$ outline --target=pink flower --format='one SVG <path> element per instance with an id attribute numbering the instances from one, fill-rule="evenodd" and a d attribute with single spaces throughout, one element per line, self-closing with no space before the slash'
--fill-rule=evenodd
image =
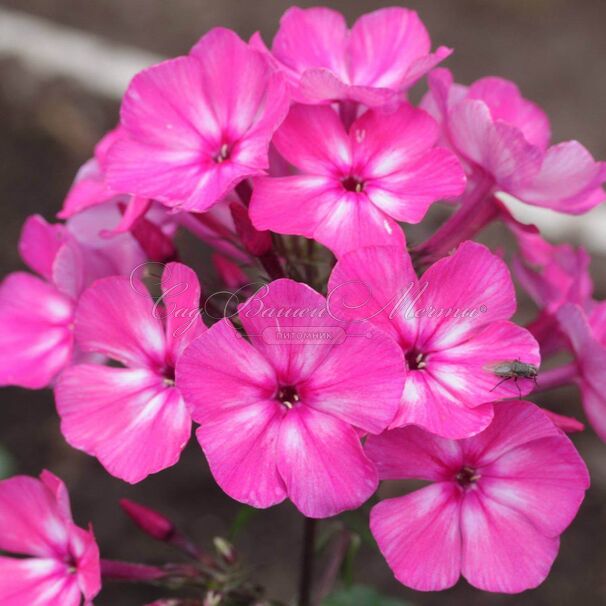
<path id="1" fill-rule="evenodd" d="M 445 139 L 467 163 L 469 175 L 477 179 L 488 180 L 488 187 L 508 193 L 526 203 L 549 208 L 565 213 L 576 214 L 585 212 L 606 199 L 602 186 L 606 179 L 606 164 L 594 161 L 590 153 L 577 141 L 569 141 L 549 147 L 550 130 L 547 118 L 540 108 L 523 98 L 515 84 L 504 79 L 493 77 L 484 78 L 467 87 L 453 83 L 451 72 L 441 68 L 429 75 L 430 90 L 422 105 L 442 124 Z"/>
<path id="2" fill-rule="evenodd" d="M 61 480 L 45 470 L 38 479 L 26 476 L 16 476 L 0 482 L 0 550 L 20 556 L 14 558 L 7 555 L 0 556 L 0 601 L 3 606 L 80 606 L 83 595 L 87 606 L 99 591 L 101 586 L 99 552 L 92 530 L 84 530 L 76 526 L 73 521 L 66 487 Z"/>
<path id="3" fill-rule="evenodd" d="M 558 552 L 560 535 L 574 518 L 589 486 L 589 476 L 585 465 L 571 442 L 538 407 L 529 402 L 517 401 L 497 406 L 492 424 L 477 436 L 459 441 L 445 440 L 413 427 L 398 429 L 367 438 L 366 451 L 378 467 L 380 478 L 386 480 L 412 478 L 430 481 L 431 485 L 401 497 L 384 500 L 372 509 L 370 522 L 371 530 L 387 562 L 400 582 L 415 589 L 424 591 L 445 589 L 454 585 L 462 574 L 471 585 L 483 590 L 505 593 L 517 593 L 537 586 L 545 579 Z"/>
<path id="4" fill-rule="evenodd" d="M 577 374 L 573 379 L 579 387 L 581 392 L 584 410 L 591 425 L 602 440 L 606 440 L 606 302 L 602 301 L 594 306 L 591 311 L 586 312 L 578 305 L 566 303 L 556 312 L 559 328 L 566 338 L 568 346 L 573 355 Z"/>
<path id="5" fill-rule="evenodd" d="M 15 385 L 36 389 L 44 387 L 53 381 L 55 377 L 73 358 L 73 318 L 76 300 L 86 283 L 108 267 L 107 259 L 86 253 L 64 225 L 49 225 L 41 216 L 33 215 L 26 220 L 19 243 L 19 251 L 23 260 L 38 276 L 23 272 L 10 273 L 0 284 L 0 385 Z"/>
<path id="6" fill-rule="evenodd" d="M 164 207 L 149 199 L 123 194 L 110 188 L 106 179 L 108 149 L 121 137 L 121 129 L 117 128 L 105 135 L 96 146 L 94 157 L 81 167 L 68 193 L 59 217 L 67 220 L 68 225 L 72 223 L 74 233 L 86 245 L 91 245 L 94 241 L 96 247 L 120 252 L 117 256 L 128 262 L 125 253 L 144 254 L 146 258 L 157 261 L 167 261 L 176 255 L 172 241 L 177 225 L 175 219 L 169 215 Z"/>
<path id="7" fill-rule="evenodd" d="M 192 409 L 192 416 L 200 425 L 196 435 L 218 484 L 232 498 L 259 508 L 266 508 L 289 498 L 304 515 L 316 518 L 327 517 L 359 506 L 375 491 L 377 484 L 376 472 L 364 454 L 360 442 L 359 432 L 380 433 L 392 422 L 401 395 L 405 377 L 402 353 L 389 337 L 363 324 L 349 332 L 350 325 L 336 322 L 327 312 L 325 299 L 306 285 L 284 279 L 271 282 L 240 307 L 239 319 L 251 342 L 240 336 L 228 319 L 221 320 L 191 344 L 177 363 L 177 384 Z"/>
<path id="8" fill-rule="evenodd" d="M 143 71 L 134 78 L 125 95 L 121 111 L 122 134 L 110 149 L 107 160 L 108 184 L 115 190 L 161 201 L 166 205 L 199 212 L 208 210 L 243 179 L 264 173 L 268 166 L 268 146 L 273 133 L 284 117 L 288 106 L 285 84 L 279 74 L 273 74 L 266 60 L 229 30 L 216 27 L 203 37 L 187 56 L 164 62 Z"/>
<path id="9" fill-rule="evenodd" d="M 509 272 L 504 262 L 479 243 L 465 242 L 452 255 L 434 263 L 419 280 L 415 274 L 409 255 L 391 247 L 370 247 L 350 252 L 338 261 L 330 278 L 328 288 L 331 311 L 336 317 L 366 318 L 391 335 L 400 345 L 405 354 L 408 374 L 399 412 L 390 427 L 414 424 L 443 437 L 462 438 L 474 435 L 488 426 L 494 416 L 492 401 L 530 392 L 534 384 L 528 379 L 503 381 L 494 372 L 499 363 L 517 360 L 539 366 L 539 346 L 529 332 L 509 321 L 516 308 L 515 293 Z"/>
<path id="10" fill-rule="evenodd" d="M 453 51 L 441 46 L 434 54 L 430 54 L 431 42 L 427 31 L 416 12 L 397 7 L 378 10 L 359 17 L 350 32 L 343 16 L 334 10 L 322 7 L 303 9 L 291 7 L 283 16 L 270 53 L 257 32 L 251 40 L 251 44 L 266 53 L 272 60 L 275 67 L 287 76 L 297 100 L 306 103 L 325 103 L 337 100 L 349 100 L 371 106 L 381 105 L 398 100 L 402 93 Z"/>
<path id="11" fill-rule="evenodd" d="M 578 303 L 584 306 L 591 304 L 593 285 L 589 270 L 591 257 L 583 247 L 574 247 L 567 243 L 555 245 L 544 240 L 536 227 L 519 223 L 510 217 L 507 221 L 507 225 L 516 237 L 518 245 L 518 254 L 513 258 L 512 269 L 514 275 L 539 308 L 552 315 L 564 302 Z"/>
<path id="12" fill-rule="evenodd" d="M 55 397 L 63 434 L 72 446 L 96 457 L 112 475 L 133 484 L 176 463 L 191 433 L 191 418 L 180 391 L 174 384 L 174 367 L 184 348 L 205 329 L 199 317 L 200 288 L 195 273 L 184 265 L 172 262 L 166 266 L 162 279 L 162 306 L 155 303 L 141 282 L 135 278 L 109 277 L 95 282 L 81 297 L 75 317 L 75 338 L 82 351 L 99 353 L 119 363 L 124 367 L 111 367 L 98 364 L 80 364 L 72 366 L 62 373 L 55 387 Z"/>
<path id="13" fill-rule="evenodd" d="M 257 229 L 268 229 L 280 233 L 301 235 L 318 240 L 338 255 L 361 246 L 392 243 L 402 245 L 404 241 L 402 231 L 396 221 L 416 223 L 422 219 L 430 205 L 437 199 L 459 195 L 466 185 L 463 171 L 454 155 L 445 149 L 433 147 L 439 134 L 437 125 L 426 113 L 407 104 L 402 104 L 397 111 L 388 114 L 369 110 L 354 122 L 348 133 L 331 107 L 295 105 L 276 134 L 273 141 L 280 153 L 302 172 L 298 175 L 279 178 L 260 178 L 256 180 L 251 205 L 251 218 Z"/>

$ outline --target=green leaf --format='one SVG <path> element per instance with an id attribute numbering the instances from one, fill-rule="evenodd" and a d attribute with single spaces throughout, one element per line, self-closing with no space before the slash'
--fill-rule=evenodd
<path id="1" fill-rule="evenodd" d="M 393 598 L 382 596 L 372 588 L 367 586 L 358 585 L 350 588 L 336 591 L 322 602 L 322 606 L 411 606 L 410 603 Z"/>

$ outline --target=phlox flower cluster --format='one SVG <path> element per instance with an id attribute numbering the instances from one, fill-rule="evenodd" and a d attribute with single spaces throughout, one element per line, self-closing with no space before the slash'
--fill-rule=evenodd
<path id="1" fill-rule="evenodd" d="M 542 408 L 540 392 L 569 383 L 579 387 L 587 419 L 600 438 L 606 441 L 606 303 L 593 299 L 588 254 L 569 245 L 547 243 L 535 227 L 519 223 L 503 203 L 501 194 L 566 214 L 582 214 L 605 200 L 606 167 L 576 141 L 551 144 L 548 117 L 510 81 L 491 76 L 463 86 L 440 64 L 453 51 L 442 46 L 433 51 L 428 32 L 415 11 L 388 7 L 362 16 L 349 28 L 341 14 L 326 8 L 290 8 L 270 46 L 257 33 L 247 42 L 228 29 L 216 28 L 202 36 L 188 54 L 145 69 L 134 77 L 123 97 L 118 125 L 99 142 L 92 159 L 80 169 L 54 224 L 32 215 L 23 228 L 18 251 L 31 271 L 8 274 L 0 286 L 0 384 L 52 389 L 66 442 L 97 459 L 110 475 L 134 484 L 177 463 L 193 432 L 215 481 L 230 498 L 260 509 L 289 500 L 306 518 L 321 519 L 361 508 L 377 493 L 370 512 L 370 530 L 395 577 L 405 586 L 424 591 L 450 588 L 462 576 L 477 589 L 516 594 L 544 581 L 558 552 L 559 537 L 574 519 L 589 485 L 588 470 L 566 433 L 583 429 L 579 421 Z M 100 588 L 99 554 L 93 534 L 73 525 L 64 484 L 47 471 L 38 479 L 19 476 L 0 482 L 0 551 L 27 557 L 0 556 L 0 602 L 9 606 L 25 604 L 75 606 L 94 597 Z M 474 240 L 483 228 L 497 220 L 506 226 L 516 246 L 511 257 Z M 199 277 L 179 252 L 180 234 L 186 230 L 198 239 L 208 265 Z M 526 327 L 516 323 L 516 283 L 536 304 L 537 317 Z M 380 481 L 425 480 L 426 487 L 384 500 Z M 440 226 L 425 216 L 435 202 L 452 210 Z M 418 106 L 409 101 L 408 90 L 417 84 L 426 91 Z M 411 241 L 409 225 L 422 223 L 426 240 Z"/>

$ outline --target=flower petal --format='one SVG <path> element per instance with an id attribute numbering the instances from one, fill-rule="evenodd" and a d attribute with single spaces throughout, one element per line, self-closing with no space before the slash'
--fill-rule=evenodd
<path id="1" fill-rule="evenodd" d="M 306 284 L 299 283 L 289 279 L 280 279 L 265 285 L 239 307 L 239 316 L 247 335 L 257 350 L 270 362 L 276 373 L 279 382 L 283 385 L 294 385 L 301 382 L 311 375 L 334 347 L 339 347 L 338 340 L 345 328 L 328 315 L 326 299 Z M 309 338 L 299 338 L 300 332 L 311 333 Z M 316 332 L 321 334 L 315 339 Z"/>
<path id="2" fill-rule="evenodd" d="M 52 265 L 59 249 L 67 237 L 63 226 L 58 224 L 54 225 L 47 223 L 41 215 L 31 215 L 27 219 L 22 229 L 18 247 L 20 256 L 30 268 L 48 281 L 52 281 Z"/>
<path id="3" fill-rule="evenodd" d="M 370 520 L 370 527 L 382 553 L 397 579 L 403 584 L 419 591 L 442 590 L 453 586 L 459 578 L 461 567 L 461 541 L 459 527 L 460 502 L 456 486 L 450 483 L 437 483 L 402 497 L 385 500 L 372 508 Z"/>
<path id="4" fill-rule="evenodd" d="M 274 397 L 277 386 L 274 371 L 265 359 L 246 341 L 240 336 L 228 320 L 221 320 L 192 343 L 178 360 L 177 371 L 177 384 L 193 411 L 193 417 L 201 425 L 196 434 L 215 478 L 224 491 L 233 498 L 256 507 L 266 508 L 280 502 L 286 497 L 285 487 L 278 473 L 276 448 L 281 418 L 286 410 Z"/>
<path id="5" fill-rule="evenodd" d="M 302 405 L 287 412 L 282 421 L 277 448 L 277 462 L 279 471 L 287 488 L 288 496 L 303 515 L 313 518 L 326 518 L 350 509 L 355 509 L 364 503 L 376 490 L 378 483 L 376 470 L 364 453 L 358 436 L 353 428 L 330 416 Z"/>
<path id="6" fill-rule="evenodd" d="M 66 439 L 72 446 L 97 457 L 109 473 L 130 483 L 137 483 L 149 475 L 170 467 L 176 463 L 189 438 L 191 431 L 191 419 L 180 392 L 173 387 L 166 387 L 162 378 L 147 369 L 134 370 L 82 364 L 71 367 L 62 374 L 55 390 L 57 409 L 62 421 L 61 428 Z"/>
<path id="7" fill-rule="evenodd" d="M 350 329 L 344 341 L 335 345 L 314 371 L 299 387 L 299 392 L 302 402 L 306 405 L 335 417 L 362 430 L 376 434 L 387 428 L 398 410 L 406 376 L 404 355 L 400 347 L 391 337 L 372 327 L 369 323 L 361 323 Z"/>
<path id="8" fill-rule="evenodd" d="M 457 396 L 460 401 L 471 407 L 486 402 L 525 395 L 534 389 L 534 381 L 529 378 L 505 378 L 496 374 L 496 368 L 500 365 L 517 361 L 531 365 L 538 369 L 540 365 L 539 345 L 529 331 L 508 321 L 499 321 L 490 324 L 471 334 L 467 341 L 428 356 L 426 371 L 436 380 Z"/>
<path id="9" fill-rule="evenodd" d="M 546 578 L 559 549 L 559 537 L 546 537 L 517 511 L 489 498 L 483 491 L 469 491 L 465 496 L 461 509 L 462 559 L 462 573 L 469 583 L 478 589 L 503 593 L 516 593 L 536 587 Z"/>
<path id="10" fill-rule="evenodd" d="M 468 463 L 473 466 L 487 466 L 508 452 L 520 447 L 525 444 L 541 439 L 562 436 L 563 434 L 539 407 L 529 402 L 523 401 L 511 401 L 502 403 L 495 407 L 494 419 L 487 429 L 478 435 L 461 442 L 465 457 Z"/>
<path id="11" fill-rule="evenodd" d="M 68 553 L 68 522 L 71 520 L 65 517 L 65 509 L 58 504 L 55 493 L 39 480 L 28 476 L 15 476 L 0 482 L 0 550 L 21 555 L 30 555 L 63 559 Z"/>
<path id="12" fill-rule="evenodd" d="M 417 321 L 406 314 L 408 304 L 414 300 L 417 279 L 410 256 L 407 252 L 394 247 L 374 246 L 351 251 L 340 257 L 331 274 L 327 289 L 328 295 L 327 300 L 331 316 L 344 321 L 354 321 L 354 328 L 360 320 L 368 320 L 401 342 L 414 344 L 417 334 Z"/>
<path id="13" fill-rule="evenodd" d="M 350 70 L 352 83 L 370 86 L 397 89 L 402 88 L 411 67 L 415 61 L 427 55 L 430 49 L 430 40 L 428 32 L 416 12 L 398 7 L 391 7 L 377 10 L 361 16 L 352 27 L 349 47 L 350 57 Z"/>
<path id="14" fill-rule="evenodd" d="M 199 281 L 195 272 L 187 266 L 180 263 L 170 263 L 165 266 L 162 278 L 162 302 L 165 308 L 167 349 L 170 353 L 171 361 L 173 365 L 186 347 L 206 329 L 201 318 L 200 303 L 201 291 Z"/>
<path id="15" fill-rule="evenodd" d="M 79 347 L 84 351 L 101 353 L 128 366 L 151 368 L 160 371 L 164 368 L 166 347 L 164 331 L 158 316 L 159 312 L 144 285 L 138 279 L 114 276 L 99 280 L 84 292 L 79 302 L 76 314 L 76 337 Z"/>
<path id="16" fill-rule="evenodd" d="M 557 436 L 536 440 L 520 446 L 507 452 L 492 463 L 480 469 L 482 491 L 491 499 L 516 511 L 523 516 L 543 534 L 550 536 L 557 536 L 565 530 L 575 517 L 583 500 L 586 490 L 589 486 L 589 476 L 585 463 L 569 439 L 563 433 Z"/>
<path id="17" fill-rule="evenodd" d="M 493 321 L 510 319 L 516 308 L 516 297 L 510 273 L 504 261 L 483 245 L 466 240 L 453 254 L 438 261 L 427 270 L 420 281 L 421 286 L 425 286 L 426 290 L 417 307 L 424 312 L 420 327 L 418 349 L 426 352 L 445 349 L 463 341 L 470 330 L 474 329 Z"/>
<path id="18" fill-rule="evenodd" d="M 586 148 L 576 141 L 568 141 L 551 147 L 547 150 L 540 169 L 534 178 L 522 182 L 512 190 L 513 194 L 525 202 L 571 214 L 578 214 L 586 212 L 606 199 L 606 193 L 603 189 L 603 185 L 606 181 L 606 163 L 596 162 Z"/>
<path id="19" fill-rule="evenodd" d="M 547 115 L 535 104 L 523 98 L 517 86 L 512 82 L 502 78 L 494 77 L 485 77 L 473 83 L 468 90 L 468 98 L 481 100 L 488 106 L 493 120 L 501 120 L 519 129 L 529 143 L 542 149 L 546 149 L 550 139 L 550 127 Z"/>
<path id="20" fill-rule="evenodd" d="M 73 335 L 70 327 L 74 311 L 72 302 L 49 284 L 27 273 L 17 272 L 6 277 L 0 286 L 0 385 L 17 385 L 34 389 L 39 389 L 49 384 L 71 359 L 73 346 Z"/>
<path id="21" fill-rule="evenodd" d="M 0 600 L 3 606 L 47 606 L 53 604 L 64 606 L 81 606 L 81 595 L 76 575 L 69 572 L 67 564 L 58 560 L 50 559 L 30 558 L 21 560 L 0 556 Z"/>
<path id="22" fill-rule="evenodd" d="M 346 74 L 346 61 L 345 54 L 348 35 L 347 25 L 343 16 L 338 12 L 328 8 L 318 7 L 303 9 L 296 7 L 290 7 L 281 18 L 279 30 L 274 39 L 272 47 L 272 52 L 277 59 L 292 69 L 300 73 L 310 68 L 324 67 L 329 69 L 341 77 Z"/>
<path id="23" fill-rule="evenodd" d="M 461 447 L 457 441 L 442 438 L 415 427 L 411 427 L 393 429 L 378 436 L 368 436 L 365 443 L 365 451 L 376 466 L 381 480 L 417 479 L 434 481 L 453 480 L 455 472 L 461 468 L 463 464 Z"/>
<path id="24" fill-rule="evenodd" d="M 349 138 L 337 113 L 329 106 L 316 106 L 295 104 L 291 108 L 285 120 L 275 134 L 273 142 L 280 153 L 288 162 L 304 172 L 316 175 L 325 175 L 329 176 L 339 172 L 347 173 L 351 164 L 351 152 Z"/>
<path id="25" fill-rule="evenodd" d="M 400 427 L 412 424 L 423 428 L 430 432 L 443 437 L 454 439 L 460 439 L 474 435 L 483 430 L 491 423 L 493 416 L 493 408 L 492 403 L 470 406 L 460 400 L 458 394 L 423 370 L 412 370 L 408 374 L 399 412 L 392 422 L 391 428 Z"/>

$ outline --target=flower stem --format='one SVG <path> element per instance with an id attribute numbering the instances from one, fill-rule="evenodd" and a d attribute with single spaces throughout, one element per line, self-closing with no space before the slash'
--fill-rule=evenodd
<path id="1" fill-rule="evenodd" d="M 300 583 L 298 606 L 311 606 L 312 602 L 311 603 L 315 549 L 316 519 L 304 518 L 303 539 L 303 546 L 301 560 Z"/>
<path id="2" fill-rule="evenodd" d="M 486 176 L 479 176 L 472 187 L 464 194 L 459 208 L 451 215 L 429 239 L 415 248 L 413 252 L 421 265 L 428 265 L 446 255 L 463 241 L 473 238 L 479 231 L 500 215 L 500 206 L 492 195 L 493 180 Z"/>
<path id="3" fill-rule="evenodd" d="M 576 364 L 571 362 L 565 365 L 552 369 L 544 371 L 540 373 L 537 382 L 537 386 L 533 393 L 546 391 L 567 385 L 573 382 L 578 374 L 578 370 Z"/>
<path id="4" fill-rule="evenodd" d="M 141 582 L 153 582 L 168 576 L 166 571 L 161 568 L 142 564 L 102 559 L 101 566 L 103 580 Z"/>

